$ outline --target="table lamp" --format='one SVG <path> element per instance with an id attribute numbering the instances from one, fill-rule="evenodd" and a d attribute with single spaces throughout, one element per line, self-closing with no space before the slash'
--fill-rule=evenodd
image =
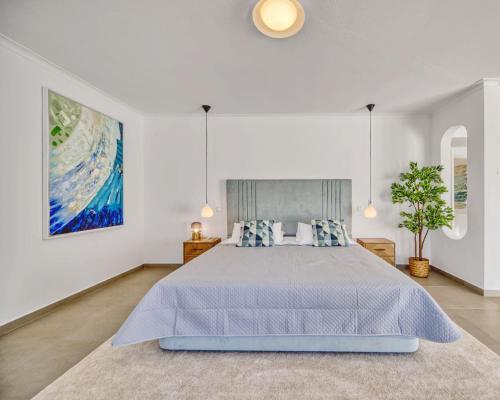
<path id="1" fill-rule="evenodd" d="M 193 222 L 191 225 L 192 236 L 192 240 L 201 240 L 202 236 L 201 227 L 202 229 L 202 224 L 199 222 Z"/>

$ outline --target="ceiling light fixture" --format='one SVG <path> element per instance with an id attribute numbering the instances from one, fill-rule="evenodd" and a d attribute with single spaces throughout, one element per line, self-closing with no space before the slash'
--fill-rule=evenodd
<path id="1" fill-rule="evenodd" d="M 253 22 L 258 30 L 265 35 L 274 38 L 284 38 L 289 37 L 299 32 L 304 24 L 305 16 L 304 9 L 298 0 L 259 0 L 253 10 Z"/>

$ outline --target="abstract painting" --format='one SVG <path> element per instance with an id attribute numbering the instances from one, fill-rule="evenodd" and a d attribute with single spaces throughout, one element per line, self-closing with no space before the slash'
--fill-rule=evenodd
<path id="1" fill-rule="evenodd" d="M 46 230 L 46 238 L 123 225 L 123 123 L 50 90 L 44 89 L 45 111 L 44 121 L 45 149 Z"/>

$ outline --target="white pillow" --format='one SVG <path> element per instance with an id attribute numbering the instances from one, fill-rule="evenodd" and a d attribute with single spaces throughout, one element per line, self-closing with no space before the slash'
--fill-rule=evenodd
<path id="1" fill-rule="evenodd" d="M 273 225 L 273 236 L 274 242 L 275 244 L 279 244 L 282 242 L 283 242 L 284 233 L 282 230 L 282 223 L 280 222 L 275 222 Z"/>
<path id="2" fill-rule="evenodd" d="M 312 245 L 313 243 L 313 233 L 312 226 L 311 224 L 307 224 L 301 223 L 299 221 L 296 236 L 296 240 L 299 244 L 304 245 Z"/>
<path id="3" fill-rule="evenodd" d="M 301 223 L 298 223 L 296 232 L 295 239 L 298 243 L 299 242 L 301 238 L 301 226 L 300 228 Z"/>
<path id="4" fill-rule="evenodd" d="M 240 241 L 239 240 L 241 233 L 241 224 L 239 223 L 234 223 L 233 228 L 232 234 L 230 238 L 225 241 L 227 243 L 236 244 Z"/>
<path id="5" fill-rule="evenodd" d="M 342 229 L 347 240 L 349 244 L 356 243 L 356 242 L 352 240 L 352 239 L 349 235 L 347 229 L 346 224 L 341 224 Z"/>

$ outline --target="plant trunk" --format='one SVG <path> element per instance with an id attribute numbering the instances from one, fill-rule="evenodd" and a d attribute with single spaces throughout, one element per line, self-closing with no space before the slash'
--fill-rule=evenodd
<path id="1" fill-rule="evenodd" d="M 414 257 L 416 258 L 418 257 L 417 248 L 417 235 L 415 232 L 414 237 Z"/>
<path id="2" fill-rule="evenodd" d="M 419 230 L 418 238 L 419 248 L 419 252 L 418 256 L 419 260 L 422 260 L 423 257 L 422 252 L 422 229 Z"/>

